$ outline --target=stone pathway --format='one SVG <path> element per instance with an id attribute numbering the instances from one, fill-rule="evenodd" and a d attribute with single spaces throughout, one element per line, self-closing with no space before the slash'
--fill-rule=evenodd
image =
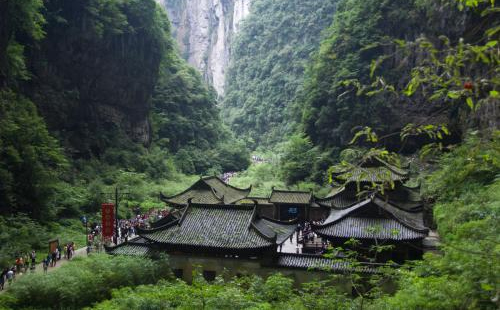
<path id="1" fill-rule="evenodd" d="M 43 273 L 43 265 L 40 261 L 40 263 L 36 264 L 36 267 L 34 271 L 29 271 L 25 273 L 16 274 L 16 280 L 25 275 L 25 274 L 38 273 Z M 55 267 L 48 267 L 48 272 L 51 272 L 56 269 L 66 264 L 71 261 L 63 258 L 62 259 L 58 261 Z M 73 257 L 84 256 L 86 256 L 86 247 L 82 247 L 84 248 L 77 249 L 74 253 Z M 6 280 L 3 291 L 0 291 L 0 294 L 7 290 L 9 287 L 7 280 Z"/>
<path id="2" fill-rule="evenodd" d="M 283 244 L 281 248 L 281 252 L 284 253 L 302 253 L 302 244 L 298 243 L 297 242 L 297 232 L 294 232 L 291 241 L 290 238 L 286 240 Z M 280 249 L 278 246 L 278 251 L 280 251 Z"/>

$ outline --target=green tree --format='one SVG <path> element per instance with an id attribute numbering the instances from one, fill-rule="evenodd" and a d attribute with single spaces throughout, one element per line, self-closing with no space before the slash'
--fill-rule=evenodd
<path id="1" fill-rule="evenodd" d="M 286 184 L 294 184 L 307 178 L 310 174 L 318 155 L 317 151 L 313 146 L 309 138 L 299 135 L 294 135 L 283 145 L 283 154 L 281 158 L 280 168 L 281 174 Z"/>
<path id="2" fill-rule="evenodd" d="M 6 0 L 0 1 L 0 89 L 10 85 L 15 84 L 16 79 L 29 79 L 29 74 L 26 68 L 26 63 L 24 51 L 24 41 L 35 40 L 39 40 L 44 37 L 44 32 L 42 28 L 45 20 L 40 11 L 43 7 L 43 0 L 28 0 L 24 1 Z"/>
<path id="3" fill-rule="evenodd" d="M 42 118 L 38 115 L 35 105 L 28 99 L 11 91 L 0 91 L 0 210 L 1 214 L 25 213 L 36 219 L 50 219 L 57 213 L 58 207 L 55 203 L 55 197 L 56 189 L 60 182 L 59 178 L 67 166 L 67 162 L 56 140 L 50 135 Z"/>
<path id="4" fill-rule="evenodd" d="M 316 49 L 322 37 L 320 33 L 330 24 L 337 0 L 318 1 L 312 0 L 259 0 L 252 2 L 249 16 L 245 20 L 233 45 L 230 68 L 228 68 L 223 106 L 224 119 L 238 136 L 247 140 L 251 149 L 261 145 L 268 147 L 284 140 L 286 136 L 293 132 L 297 120 L 293 115 L 293 104 L 302 88 L 304 70 L 312 52 Z"/>

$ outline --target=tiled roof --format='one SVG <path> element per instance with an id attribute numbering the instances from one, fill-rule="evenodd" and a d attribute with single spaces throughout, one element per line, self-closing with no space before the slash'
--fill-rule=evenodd
<path id="1" fill-rule="evenodd" d="M 420 211 L 423 206 L 423 202 L 420 196 L 418 189 L 409 188 L 405 186 L 400 186 L 399 191 L 403 194 L 402 196 L 396 195 L 391 195 L 390 191 L 387 193 L 389 202 L 393 205 L 397 206 L 401 209 L 413 212 Z"/>
<path id="2" fill-rule="evenodd" d="M 277 265 L 281 267 L 291 268 L 329 270 L 339 272 L 345 272 L 352 271 L 370 273 L 376 273 L 376 264 L 365 264 L 361 263 L 355 267 L 350 267 L 349 263 L 340 261 L 341 260 L 328 258 L 319 255 L 307 254 L 280 253 L 278 256 Z"/>
<path id="3" fill-rule="evenodd" d="M 168 215 L 152 223 L 151 222 L 151 227 L 154 228 L 162 226 L 171 222 L 177 219 L 177 216 L 171 212 Z"/>
<path id="4" fill-rule="evenodd" d="M 427 233 L 416 231 L 405 226 L 396 220 L 391 218 L 373 218 L 347 217 L 332 225 L 321 228 L 315 230 L 316 233 L 329 237 L 340 238 L 373 239 L 375 238 L 385 240 L 408 240 L 421 239 L 426 237 Z"/>
<path id="5" fill-rule="evenodd" d="M 284 242 L 293 234 L 297 227 L 297 224 L 294 222 L 284 222 L 263 218 L 255 221 L 254 222 L 255 227 L 261 232 L 268 236 L 272 238 L 275 234 L 277 238 L 276 243 L 281 244 Z"/>
<path id="6" fill-rule="evenodd" d="M 421 211 L 423 203 L 420 198 L 419 193 L 414 189 L 408 188 L 403 185 L 395 187 L 397 188 L 393 190 L 386 190 L 385 195 L 388 199 L 389 203 L 403 210 L 411 212 L 416 212 Z M 316 198 L 315 202 L 322 206 L 338 209 L 345 209 L 368 198 L 367 193 L 359 197 L 356 192 L 352 192 L 344 187 L 337 189 L 324 198 Z"/>
<path id="7" fill-rule="evenodd" d="M 175 205 L 186 206 L 190 198 L 192 198 L 192 203 L 203 204 L 230 204 L 247 196 L 250 192 L 251 188 L 245 189 L 240 189 L 227 184 L 220 179 L 214 176 L 215 177 L 209 177 L 201 178 L 190 187 L 184 191 L 176 195 L 170 196 L 169 197 L 161 195 L 162 200 Z"/>
<path id="8" fill-rule="evenodd" d="M 312 199 L 312 192 L 308 191 L 297 191 L 277 190 L 273 189 L 273 190 L 269 199 L 269 202 L 274 203 L 298 204 L 309 204 Z"/>
<path id="9" fill-rule="evenodd" d="M 124 243 L 122 244 L 117 246 L 113 248 L 109 248 L 106 252 L 109 254 L 116 255 L 124 255 L 139 256 L 144 257 L 149 256 L 152 252 L 152 251 L 149 246 L 145 245 L 140 245 Z"/>
<path id="10" fill-rule="evenodd" d="M 341 186 L 336 186 L 335 188 L 334 186 L 326 196 L 325 198 L 331 197 L 337 194 L 345 189 L 345 187 Z"/>
<path id="11" fill-rule="evenodd" d="M 424 226 L 423 221 L 423 212 L 409 212 L 401 209 L 393 205 L 388 202 L 384 201 L 377 197 L 373 198 L 373 202 L 391 214 L 400 222 L 404 225 L 412 229 L 423 232 L 428 232 L 428 228 Z"/>
<path id="12" fill-rule="evenodd" d="M 384 201 L 377 197 L 368 198 L 354 205 L 344 209 L 331 209 L 330 213 L 326 220 L 320 225 L 313 225 L 313 230 L 319 234 L 327 237 L 356 238 L 375 238 L 397 240 L 406 240 L 424 238 L 427 234 L 428 230 L 423 223 L 423 216 L 421 212 L 408 212 L 394 206 L 389 203 Z M 371 218 L 363 217 L 356 215 L 362 210 L 366 210 L 366 208 L 379 208 L 385 211 L 386 218 Z"/>
<path id="13" fill-rule="evenodd" d="M 336 179 L 346 183 L 353 182 L 373 182 L 377 183 L 390 181 L 403 181 L 408 180 L 408 171 L 391 164 L 377 157 L 368 159 L 360 165 L 355 167 L 336 176 Z"/>
<path id="14" fill-rule="evenodd" d="M 253 206 L 235 205 L 201 205 L 191 204 L 186 209 L 183 215 L 179 220 L 165 226 L 150 230 L 139 230 L 139 234 L 145 238 L 151 241 L 173 246 L 193 248 L 228 249 L 232 250 L 255 249 L 259 249 L 268 248 L 276 245 L 276 240 L 259 231 L 252 223 L 255 219 L 256 213 Z"/>
<path id="15" fill-rule="evenodd" d="M 408 174 L 400 174 L 396 173 L 389 169 L 385 167 L 356 167 L 349 171 L 340 175 L 336 176 L 337 179 L 346 182 L 373 182 L 378 183 L 390 181 L 404 181 L 408 179 Z"/>
<path id="16" fill-rule="evenodd" d="M 140 256 L 144 256 L 142 257 L 148 256 L 154 252 L 148 245 L 149 241 L 139 236 L 126 242 L 113 247 L 106 247 L 106 253 L 114 255 L 125 255 Z"/>
<path id="17" fill-rule="evenodd" d="M 243 198 L 248 196 L 251 190 L 251 187 L 244 189 L 237 188 L 226 183 L 217 177 L 207 177 L 203 179 L 208 185 L 214 189 L 216 193 L 219 197 L 223 197 L 226 204 L 231 204 Z"/>
<path id="18" fill-rule="evenodd" d="M 269 202 L 269 198 L 261 197 L 247 197 L 237 201 L 236 204 L 248 204 L 252 205 L 254 204 L 254 200 L 256 201 L 258 205 L 273 205 L 273 204 Z"/>
<path id="19" fill-rule="evenodd" d="M 212 189 L 208 188 L 209 189 L 190 189 L 175 196 L 167 197 L 162 197 L 163 201 L 177 205 L 181 205 L 183 206 L 187 205 L 189 198 L 194 203 L 217 204 L 223 204 L 222 198 L 216 195 Z"/>
<path id="20" fill-rule="evenodd" d="M 325 198 L 316 199 L 316 202 L 320 205 L 329 207 L 337 209 L 344 209 L 356 203 L 361 201 L 361 197 L 356 197 L 356 194 L 346 192 L 345 188 L 341 188 L 343 189 L 336 191 L 335 195 L 325 197 Z"/>

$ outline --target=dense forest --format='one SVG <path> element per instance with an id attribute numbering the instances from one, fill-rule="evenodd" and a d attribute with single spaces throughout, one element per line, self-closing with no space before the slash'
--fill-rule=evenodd
<path id="1" fill-rule="evenodd" d="M 250 16 L 245 19 L 240 33 L 233 45 L 232 59 L 226 78 L 226 89 L 223 104 L 223 115 L 235 133 L 246 140 L 247 144 L 252 148 L 259 146 L 272 147 L 275 143 L 283 141 L 294 129 L 292 104 L 296 99 L 302 87 L 305 67 L 311 55 L 318 45 L 322 37 L 321 32 L 330 24 L 336 1 L 267 1 L 257 0 L 252 4 Z"/>
<path id="2" fill-rule="evenodd" d="M 352 282 L 353 294 L 340 293 L 333 285 L 339 275 L 295 287 L 292 280 L 278 273 L 265 279 L 255 276 L 230 279 L 219 277 L 210 284 L 197 272 L 191 285 L 174 278 L 167 267 L 168 256 L 151 260 L 98 254 L 77 260 L 46 275 L 36 274 L 21 278 L 0 297 L 0 308 L 189 309 L 193 308 L 222 309 L 497 309 L 500 305 L 500 145 L 499 6 L 494 0 L 332 0 L 318 1 L 254 0 L 236 38 L 232 42 L 231 62 L 226 74 L 225 96 L 219 100 L 216 93 L 180 55 L 172 37 L 168 14 L 153 0 L 0 0 L 0 268 L 9 265 L 17 253 L 46 248 L 47 241 L 57 235 L 63 242 L 83 239 L 81 215 L 99 221 L 99 206 L 116 187 L 127 191 L 119 217 L 130 218 L 135 207 L 146 210 L 163 205 L 157 195 L 179 193 L 200 176 L 239 171 L 230 183 L 244 188 L 253 183 L 252 195 L 267 196 L 273 186 L 314 190 L 317 195 L 329 193 L 336 173 L 374 156 L 408 164 L 415 187 L 419 188 L 433 227 L 442 239 L 439 252 L 426 254 L 421 261 L 409 261 L 399 270 L 384 270 L 367 278 L 354 273 L 345 275 Z M 385 292 L 379 284 L 390 277 L 394 289 Z M 251 154 L 263 155 L 265 163 L 251 164 Z M 395 186 L 389 182 L 379 189 L 375 183 L 370 191 L 383 191 Z"/>

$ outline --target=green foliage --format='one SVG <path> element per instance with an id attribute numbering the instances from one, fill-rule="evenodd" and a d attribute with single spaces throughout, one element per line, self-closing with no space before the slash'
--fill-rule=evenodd
<path id="1" fill-rule="evenodd" d="M 3 268 L 14 265 L 15 257 L 19 255 L 24 255 L 31 252 L 32 249 L 38 249 L 45 248 L 49 239 L 48 233 L 46 228 L 24 215 L 17 215 L 19 216 L 0 217 L 0 227 L 2 228 L 0 232 L 0 268 Z"/>
<path id="2" fill-rule="evenodd" d="M 44 32 L 42 28 L 45 22 L 44 16 L 40 12 L 43 7 L 43 0 L 27 0 L 25 1 L 3 1 L 0 4 L 0 89 L 9 85 L 14 87 L 17 79 L 28 79 L 29 75 L 26 69 L 26 61 L 24 51 L 23 40 L 28 41 L 35 41 L 43 38 Z"/>
<path id="3" fill-rule="evenodd" d="M 58 211 L 58 207 L 54 202 L 56 190 L 60 183 L 57 178 L 65 169 L 67 162 L 57 142 L 49 133 L 43 120 L 38 114 L 35 106 L 30 100 L 11 91 L 0 91 L 0 214 L 10 214 L 20 212 L 25 213 L 36 219 L 51 219 Z"/>
<path id="4" fill-rule="evenodd" d="M 481 187 L 492 182 L 498 175 L 500 168 L 500 137 L 498 131 L 490 138 L 481 137 L 478 132 L 472 132 L 466 139 L 463 145 L 456 147 L 452 152 L 442 156 L 440 169 L 433 173 L 429 178 L 429 182 L 425 187 L 425 192 L 427 196 L 439 197 L 443 201 L 448 201 L 454 199 L 462 193 L 470 192 L 474 193 L 477 186 Z"/>
<path id="5" fill-rule="evenodd" d="M 104 254 L 94 254 L 87 258 L 76 257 L 72 263 L 46 274 L 39 273 L 26 275 L 16 281 L 6 294 L 13 297 L 14 301 L 7 305 L 14 308 L 25 307 L 42 309 L 65 308 L 80 308 L 110 297 L 112 289 L 128 286 L 153 283 L 168 275 L 168 269 L 165 260 L 154 262 L 147 259 L 139 259 L 132 257 L 119 256 L 115 257 Z"/>
<path id="6" fill-rule="evenodd" d="M 373 61 L 376 66 L 372 66 L 372 74 L 377 66 L 394 57 L 395 54 L 404 54 L 408 57 L 419 55 L 429 55 L 417 62 L 410 72 L 411 78 L 405 86 L 391 85 L 380 85 L 379 81 L 385 80 L 383 76 L 372 76 L 374 82 L 369 86 L 358 86 L 358 93 L 365 93 L 369 95 L 386 91 L 391 91 L 396 97 L 400 94 L 409 97 L 420 95 L 434 103 L 439 102 L 462 103 L 473 111 L 477 111 L 481 106 L 498 104 L 498 92 L 499 84 L 497 67 L 500 63 L 500 54 L 497 47 L 499 36 L 492 31 L 498 27 L 498 11 L 493 0 L 490 6 L 486 6 L 478 1 L 466 1 L 465 5 L 476 8 L 481 14 L 475 24 L 475 34 L 473 43 L 461 37 L 457 42 L 452 42 L 446 35 L 441 35 L 438 40 L 434 38 L 429 38 L 423 35 L 414 41 L 399 40 L 395 42 L 384 42 L 389 47 L 392 43 L 396 48 L 394 54 L 385 54 Z M 458 5 L 463 9 L 463 0 Z"/>
<path id="7" fill-rule="evenodd" d="M 252 184 L 251 196 L 268 197 L 270 194 L 274 185 L 277 188 L 285 188 L 285 185 L 281 179 L 279 174 L 279 170 L 276 164 L 271 162 L 264 162 L 262 163 L 252 164 L 248 169 L 240 173 L 230 179 L 230 184 L 237 187 L 246 188 Z"/>
<path id="8" fill-rule="evenodd" d="M 271 302 L 285 302 L 289 297 L 292 290 L 293 280 L 284 276 L 279 273 L 277 273 L 267 279 L 262 288 L 262 292 L 264 300 Z"/>
<path id="9" fill-rule="evenodd" d="M 214 91 L 203 84 L 201 77 L 196 71 L 176 55 L 170 55 L 171 59 L 165 59 L 160 77 L 156 86 L 152 101 L 154 114 L 153 115 L 155 133 L 158 139 L 166 139 L 162 141 L 173 153 L 186 146 L 195 146 L 200 149 L 207 149 L 216 145 L 223 134 L 223 129 L 219 118 Z"/>
<path id="10" fill-rule="evenodd" d="M 314 163 L 319 155 L 317 151 L 313 146 L 309 138 L 298 135 L 292 137 L 283 145 L 283 155 L 281 159 L 280 172 L 281 170 L 282 177 L 286 184 L 293 184 L 305 179 L 309 176 L 313 167 Z"/>
<path id="11" fill-rule="evenodd" d="M 314 144 L 325 148 L 346 146 L 352 138 L 352 130 L 357 131 L 361 128 L 370 128 L 379 135 L 366 135 L 368 142 L 384 141 L 386 147 L 393 149 L 400 148 L 403 144 L 393 132 L 398 132 L 409 122 L 419 124 L 438 115 L 445 119 L 443 111 L 434 106 L 424 105 L 428 101 L 420 96 L 411 99 L 394 96 L 394 90 L 409 81 L 410 71 L 424 53 L 411 56 L 407 53 L 395 52 L 398 46 L 426 32 L 433 40 L 436 32 L 446 35 L 453 39 L 463 31 L 464 21 L 457 19 L 459 12 L 450 8 L 448 1 L 372 1 L 344 0 L 339 3 L 332 26 L 326 31 L 326 39 L 322 41 L 320 47 L 306 73 L 302 112 L 302 125 L 305 132 Z M 376 88 L 364 87 L 369 82 L 373 82 Z M 429 21 L 422 24 L 422 20 Z"/>
<path id="12" fill-rule="evenodd" d="M 153 0 L 140 1 L 136 0 L 118 1 L 114 0 L 70 1 L 51 0 L 46 1 L 44 15 L 47 21 L 45 38 L 38 47 L 33 47 L 30 52 L 38 56 L 31 59 L 34 79 L 32 97 L 52 131 L 56 132 L 63 145 L 74 158 L 85 158 L 102 155 L 107 148 L 140 142 L 146 145 L 150 142 L 149 137 L 149 101 L 158 78 L 160 63 L 166 55 L 175 53 L 170 38 L 168 18 Z"/>
<path id="13" fill-rule="evenodd" d="M 500 252 L 498 246 L 500 242 L 500 229 L 497 224 L 500 213 L 500 183 L 498 179 L 500 172 L 499 160 L 500 156 L 499 137 L 497 132 L 492 139 L 470 136 L 465 143 L 442 157 L 439 163 L 440 168 L 430 175 L 427 179 L 425 192 L 436 200 L 434 211 L 435 218 L 442 240 L 442 255 L 427 255 L 424 261 L 413 270 L 403 273 L 401 277 L 400 290 L 392 297 L 387 296 L 374 302 L 375 309 L 389 309 L 403 307 L 409 309 L 495 309 L 499 306 L 497 298 L 500 286 L 499 278 Z"/>
<path id="14" fill-rule="evenodd" d="M 292 105 L 302 88 L 304 68 L 312 53 L 319 44 L 322 30 L 330 24 L 337 0 L 320 1 L 310 0 L 304 1 L 292 0 L 259 0 L 252 2 L 249 16 L 245 20 L 233 45 L 231 64 L 226 77 L 227 82 L 224 101 L 224 116 L 237 135 L 245 138 L 253 149 L 258 145 L 270 146 L 281 141 L 292 132 L 296 121 L 292 117 Z"/>
<path id="15" fill-rule="evenodd" d="M 95 305 L 94 309 L 121 309 L 125 308 L 138 309 L 191 309 L 196 308 L 213 309 L 343 309 L 348 306 L 347 299 L 334 288 L 323 283 L 314 283 L 306 284 L 302 290 L 294 290 L 292 286 L 292 280 L 278 273 L 270 276 L 266 280 L 256 277 L 249 277 L 235 278 L 228 282 L 218 278 L 214 283 L 208 284 L 201 278 L 197 278 L 192 285 L 188 285 L 181 281 L 173 282 L 162 281 L 156 286 L 148 285 L 135 288 L 125 288 L 113 291 L 113 298 Z"/>
<path id="16" fill-rule="evenodd" d="M 10 267 L 14 265 L 15 259 L 19 255 L 24 255 L 31 252 L 32 250 L 36 250 L 38 254 L 38 262 L 40 262 L 48 248 L 48 241 L 58 239 L 61 244 L 65 244 L 69 242 L 74 242 L 77 247 L 85 245 L 86 235 L 85 227 L 79 219 L 60 219 L 58 223 L 52 222 L 53 223 L 42 224 L 22 214 L 13 216 L 0 217 L 0 227 L 3 227 L 0 231 L 0 268 Z"/>

